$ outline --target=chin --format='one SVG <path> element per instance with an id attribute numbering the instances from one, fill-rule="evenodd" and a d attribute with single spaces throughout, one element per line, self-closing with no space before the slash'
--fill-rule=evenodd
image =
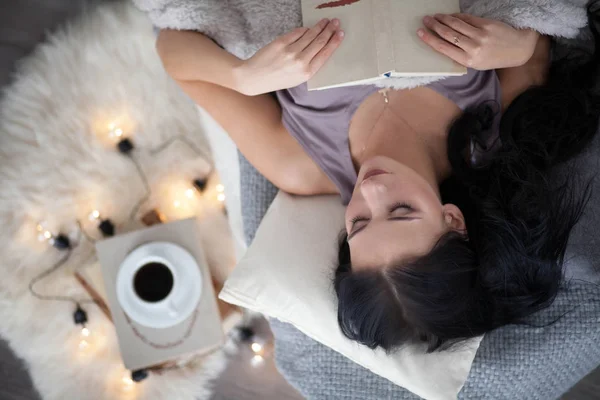
<path id="1" fill-rule="evenodd" d="M 391 158 L 384 156 L 376 156 L 368 159 L 362 163 L 359 173 L 361 177 L 368 172 L 372 170 L 380 170 L 384 171 L 388 173 L 396 173 L 406 168 L 403 164 Z"/>
<path id="2" fill-rule="evenodd" d="M 375 168 L 379 168 L 384 169 L 394 164 L 399 164 L 398 162 L 388 157 L 384 156 L 375 156 L 368 159 L 361 164 L 360 172 L 371 169 Z"/>

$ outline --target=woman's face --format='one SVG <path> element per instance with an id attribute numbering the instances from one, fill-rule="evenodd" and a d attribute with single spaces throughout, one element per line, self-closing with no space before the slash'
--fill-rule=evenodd
<path id="1" fill-rule="evenodd" d="M 463 215 L 456 206 L 450 204 L 442 205 L 437 191 L 419 174 L 405 165 L 386 157 L 374 157 L 362 165 L 351 200 L 346 210 L 346 227 L 351 254 L 353 269 L 383 267 L 398 262 L 423 255 L 430 251 L 440 237 L 451 229 L 465 230 Z"/>

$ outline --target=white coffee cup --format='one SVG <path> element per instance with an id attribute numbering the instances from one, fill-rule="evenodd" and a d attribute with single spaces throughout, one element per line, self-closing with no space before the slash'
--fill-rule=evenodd
<path id="1" fill-rule="evenodd" d="M 123 261 L 117 274 L 116 287 L 117 298 L 123 310 L 131 320 L 142 326 L 158 329 L 168 328 L 176 325 L 184 321 L 194 312 L 200 299 L 202 291 L 202 276 L 196 260 L 188 251 L 177 245 L 167 242 L 151 242 L 135 248 Z M 140 276 L 154 274 L 155 278 L 161 279 L 158 283 L 145 278 L 145 284 L 141 287 Z"/>

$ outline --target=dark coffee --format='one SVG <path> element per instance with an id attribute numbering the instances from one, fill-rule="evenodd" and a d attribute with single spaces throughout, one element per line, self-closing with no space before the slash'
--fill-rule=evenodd
<path id="1" fill-rule="evenodd" d="M 147 302 L 158 302 L 166 298 L 172 290 L 174 282 L 173 276 L 169 268 L 164 264 L 157 262 L 152 262 L 142 266 L 135 274 L 133 282 L 135 293 L 143 300 Z"/>

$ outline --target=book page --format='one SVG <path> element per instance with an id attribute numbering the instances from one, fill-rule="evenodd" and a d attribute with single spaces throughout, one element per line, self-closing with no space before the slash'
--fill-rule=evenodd
<path id="1" fill-rule="evenodd" d="M 460 12 L 459 0 L 382 0 L 382 8 L 385 2 L 389 7 L 389 15 L 393 21 L 391 25 L 394 39 L 393 50 L 395 61 L 395 76 L 452 75 L 462 75 L 466 73 L 466 68 L 443 55 L 438 53 L 425 44 L 417 35 L 417 30 L 424 26 L 422 20 L 424 16 L 438 13 L 447 14 Z M 388 71 L 378 71 L 383 74 Z"/>
<path id="2" fill-rule="evenodd" d="M 390 13 L 391 7 L 390 2 L 394 0 L 374 0 L 372 4 L 373 15 L 372 13 L 375 43 L 377 53 L 378 75 L 381 79 L 381 75 L 395 72 L 395 64 L 394 43 L 396 40 L 393 35 L 393 20 Z"/>
<path id="3" fill-rule="evenodd" d="M 302 0 L 303 26 L 311 27 L 323 18 L 338 18 L 345 33 L 345 37 L 342 43 L 335 53 L 314 77 L 308 81 L 308 90 L 330 87 L 373 78 L 378 76 L 377 47 L 375 43 L 375 34 L 373 24 L 373 13 L 372 4 L 379 0 L 340 0 L 336 1 L 320 0 Z"/>

